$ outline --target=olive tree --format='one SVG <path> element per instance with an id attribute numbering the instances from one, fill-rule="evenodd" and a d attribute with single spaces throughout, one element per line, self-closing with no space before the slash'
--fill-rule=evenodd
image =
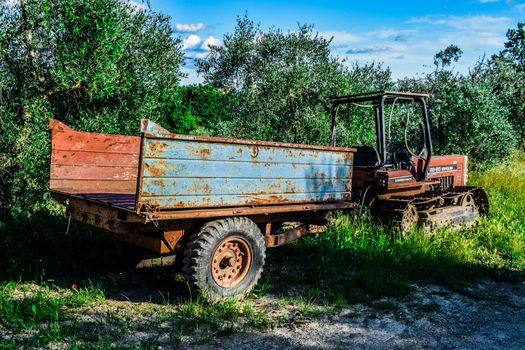
<path id="1" fill-rule="evenodd" d="M 238 18 L 234 33 L 225 34 L 222 46 L 212 46 L 210 54 L 197 62 L 199 73 L 203 75 L 205 82 L 236 95 L 237 104 L 232 110 L 231 119 L 221 124 L 223 128 L 215 133 L 231 136 L 291 142 L 326 143 L 329 138 L 329 97 L 341 92 L 344 87 L 344 65 L 331 55 L 330 41 L 316 33 L 311 26 L 302 25 L 295 31 L 286 32 L 276 29 L 263 32 L 259 26 L 246 17 Z"/>
<path id="2" fill-rule="evenodd" d="M 0 161 L 0 192 L 3 206 L 23 201 L 26 207 L 36 205 L 44 194 L 48 179 L 49 141 L 47 126 L 49 118 L 57 118 L 81 130 L 128 134 L 137 132 L 139 119 L 144 116 L 164 123 L 172 108 L 169 102 L 175 94 L 181 75 L 180 67 L 183 62 L 179 38 L 175 37 L 170 24 L 170 18 L 121 0 L 22 0 L 0 4 Z"/>
<path id="3" fill-rule="evenodd" d="M 504 158 L 513 152 L 517 143 L 517 136 L 509 119 L 510 115 L 509 109 L 495 96 L 492 83 L 485 79 L 480 79 L 475 69 L 470 74 L 465 76 L 454 72 L 450 65 L 461 58 L 462 51 L 456 45 L 452 45 L 437 53 L 434 58 L 435 70 L 420 79 L 403 79 L 398 82 L 398 87 L 403 90 L 412 90 L 429 93 L 429 112 L 432 126 L 433 144 L 437 154 L 447 154 L 456 153 L 467 154 L 479 165 L 494 163 L 498 159 Z"/>

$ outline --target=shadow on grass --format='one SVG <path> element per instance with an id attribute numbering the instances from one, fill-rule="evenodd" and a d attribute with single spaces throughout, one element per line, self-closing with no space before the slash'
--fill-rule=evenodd
<path id="1" fill-rule="evenodd" d="M 55 215 L 43 210 L 35 213 L 30 219 L 20 218 L 2 219 L 0 223 L 0 282 L 16 281 L 21 282 L 29 281 L 51 285 L 63 288 L 70 288 L 74 285 L 80 288 L 94 284 L 100 286 L 110 298 L 140 302 L 169 303 L 178 300 L 186 300 L 190 297 L 185 282 L 177 282 L 172 270 L 164 269 L 133 270 L 126 260 L 119 243 L 106 235 L 102 231 L 72 221 L 67 233 L 68 221 L 63 215 Z"/>
<path id="2" fill-rule="evenodd" d="M 309 236 L 286 246 L 268 251 L 268 258 L 262 281 L 254 294 L 261 295 L 269 291 L 275 294 L 294 296 L 301 295 L 309 300 L 327 303 L 344 304 L 369 301 L 386 296 L 403 296 L 410 292 L 410 285 L 416 283 L 436 283 L 458 288 L 463 284 L 481 276 L 492 276 L 505 279 L 514 274 L 504 269 L 497 269 L 482 261 L 487 259 L 487 252 L 479 233 L 475 234 L 465 230 L 455 231 L 442 230 L 431 234 L 415 231 L 401 238 L 366 220 L 357 220 L 351 216 L 339 215 L 325 233 L 317 237 Z M 168 303 L 187 301 L 190 297 L 186 284 L 181 279 L 177 283 L 175 273 L 170 268 L 135 271 L 127 267 L 113 240 L 98 230 L 73 222 L 66 234 L 67 220 L 63 215 L 52 215 L 46 210 L 35 213 L 30 221 L 12 219 L 3 221 L 0 231 L 0 272 L 2 281 L 47 281 L 60 287 L 83 286 L 93 283 L 101 286 L 109 298 L 139 302 Z"/>
<path id="3" fill-rule="evenodd" d="M 68 231 L 68 220 L 63 214 L 52 214 L 47 210 L 43 209 L 36 212 L 30 217 L 10 217 L 0 219 L 0 280 L 28 280 L 37 281 L 67 275 L 82 275 L 117 267 L 121 265 L 115 253 L 115 246 L 113 241 L 99 230 L 71 221 Z"/>

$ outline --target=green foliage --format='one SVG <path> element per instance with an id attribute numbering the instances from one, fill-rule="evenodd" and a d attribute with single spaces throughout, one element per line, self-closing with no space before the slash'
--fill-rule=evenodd
<path id="1" fill-rule="evenodd" d="M 508 111 L 493 96 L 491 86 L 482 83 L 474 84 L 467 79 L 452 86 L 441 89 L 435 97 L 435 102 L 432 106 L 432 113 L 440 131 L 441 138 L 437 138 L 437 148 L 444 154 L 456 153 L 469 155 L 473 160 L 482 163 L 494 163 L 498 160 L 506 157 L 512 153 L 517 143 L 516 135 L 508 119 Z"/>
<path id="2" fill-rule="evenodd" d="M 449 45 L 448 47 L 441 51 L 437 53 L 434 57 L 434 64 L 439 70 L 440 66 L 442 68 L 449 66 L 454 62 L 459 61 L 463 52 L 458 46 L 454 45 Z"/>
<path id="3" fill-rule="evenodd" d="M 521 146 L 525 151 L 525 83 L 525 44 L 524 23 L 518 23 L 517 29 L 512 29 L 508 31 L 507 36 L 508 41 L 505 44 L 506 49 L 499 54 L 494 56 L 490 59 L 480 61 L 475 68 L 472 75 L 474 80 L 478 80 L 492 87 L 492 91 L 493 97 L 507 109 L 509 113 L 509 119 L 521 140 Z"/>
<path id="4" fill-rule="evenodd" d="M 213 48 L 207 58 L 198 61 L 198 70 L 203 76 L 206 82 L 222 89 L 231 89 L 235 93 L 238 104 L 233 111 L 231 120 L 227 121 L 220 133 L 229 136 L 289 142 L 327 143 L 329 136 L 329 97 L 341 92 L 344 85 L 343 65 L 330 55 L 329 41 L 314 32 L 311 26 L 301 25 L 296 32 L 285 33 L 277 29 L 271 29 L 265 33 L 253 22 L 246 17 L 238 19 L 234 34 L 225 34 L 223 46 Z"/>
<path id="5" fill-rule="evenodd" d="M 137 133 L 139 118 L 146 117 L 166 124 L 171 106 L 164 103 L 175 95 L 181 73 L 179 68 L 183 61 L 179 39 L 174 36 L 169 17 L 146 10 L 139 10 L 123 0 L 47 0 L 43 1 L 27 0 L 7 5 L 4 1 L 0 6 L 0 130 L 3 142 L 0 146 L 0 159 L 5 160 L 0 166 L 2 204 L 26 209 L 42 201 L 48 179 L 49 143 L 47 124 L 49 118 L 57 118 L 80 130 L 125 134 Z M 182 115 L 178 122 L 192 124 L 192 116 Z"/>
<path id="6" fill-rule="evenodd" d="M 182 86 L 178 88 L 177 95 L 177 100 L 178 104 L 174 110 L 173 115 L 183 114 L 192 116 L 195 122 L 187 127 L 183 132 L 188 132 L 202 134 L 220 134 L 223 123 L 231 120 L 233 111 L 237 102 L 237 95 L 226 90 L 216 88 L 209 84 L 205 85 L 198 85 Z M 170 129 L 175 132 L 181 132 L 178 128 L 177 124 L 170 121 L 168 121 Z"/>
<path id="7" fill-rule="evenodd" d="M 525 69 L 525 22 L 521 22 L 517 24 L 517 29 L 509 29 L 507 33 L 507 38 L 508 40 L 505 44 L 505 48 L 502 52 L 502 54 L 511 57 L 517 65 L 521 66 L 521 70 Z"/>
<path id="8" fill-rule="evenodd" d="M 479 78 L 487 75 L 486 69 L 479 67 L 468 76 L 456 75 L 449 67 L 452 62 L 459 59 L 462 50 L 452 45 L 436 55 L 436 70 L 421 79 L 404 79 L 398 82 L 399 88 L 403 90 L 426 92 L 430 94 L 429 104 L 429 111 L 431 120 L 433 145 L 436 154 L 465 154 L 472 158 L 479 167 L 492 164 L 511 155 L 518 144 L 517 133 L 511 121 L 511 114 L 504 100 L 494 97 L 494 86 L 488 78 Z"/>

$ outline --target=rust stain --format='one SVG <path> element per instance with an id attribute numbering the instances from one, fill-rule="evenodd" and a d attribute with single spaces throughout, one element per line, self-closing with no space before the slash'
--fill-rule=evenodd
<path id="1" fill-rule="evenodd" d="M 274 196 L 272 195 L 267 197 L 266 196 L 265 200 L 272 203 L 284 203 L 289 202 L 286 199 L 278 196 Z"/>
<path id="2" fill-rule="evenodd" d="M 131 143 L 128 141 L 116 141 L 118 142 L 114 142 L 108 145 L 107 148 L 111 148 L 112 146 L 119 145 L 128 145 Z M 106 142 L 110 140 L 111 139 L 108 139 L 104 140 L 104 142 Z"/>
<path id="3" fill-rule="evenodd" d="M 152 177 L 160 177 L 166 173 L 167 169 L 167 165 L 165 162 L 159 161 L 153 165 L 146 163 L 144 163 L 149 173 L 150 173 Z"/>
<path id="4" fill-rule="evenodd" d="M 211 154 L 211 149 L 205 148 L 204 148 L 199 151 L 199 152 L 202 157 L 209 157 Z"/>
<path id="5" fill-rule="evenodd" d="M 149 143 L 149 149 L 155 154 L 160 154 L 164 153 L 164 150 L 169 146 L 168 143 L 164 142 L 160 142 L 154 141 Z"/>
<path id="6" fill-rule="evenodd" d="M 164 181 L 161 180 L 161 179 L 157 179 L 153 181 L 153 185 L 156 186 L 163 188 L 164 188 Z"/>

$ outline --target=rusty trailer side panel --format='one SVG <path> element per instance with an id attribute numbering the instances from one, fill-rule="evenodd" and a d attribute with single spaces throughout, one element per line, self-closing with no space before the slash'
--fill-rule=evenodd
<path id="1" fill-rule="evenodd" d="M 351 189 L 353 149 L 265 142 L 195 137 L 172 134 L 147 119 L 142 126 L 143 135 L 139 169 L 138 208 L 148 207 L 163 210 L 189 208 L 221 207 L 347 201 L 351 200 Z"/>

